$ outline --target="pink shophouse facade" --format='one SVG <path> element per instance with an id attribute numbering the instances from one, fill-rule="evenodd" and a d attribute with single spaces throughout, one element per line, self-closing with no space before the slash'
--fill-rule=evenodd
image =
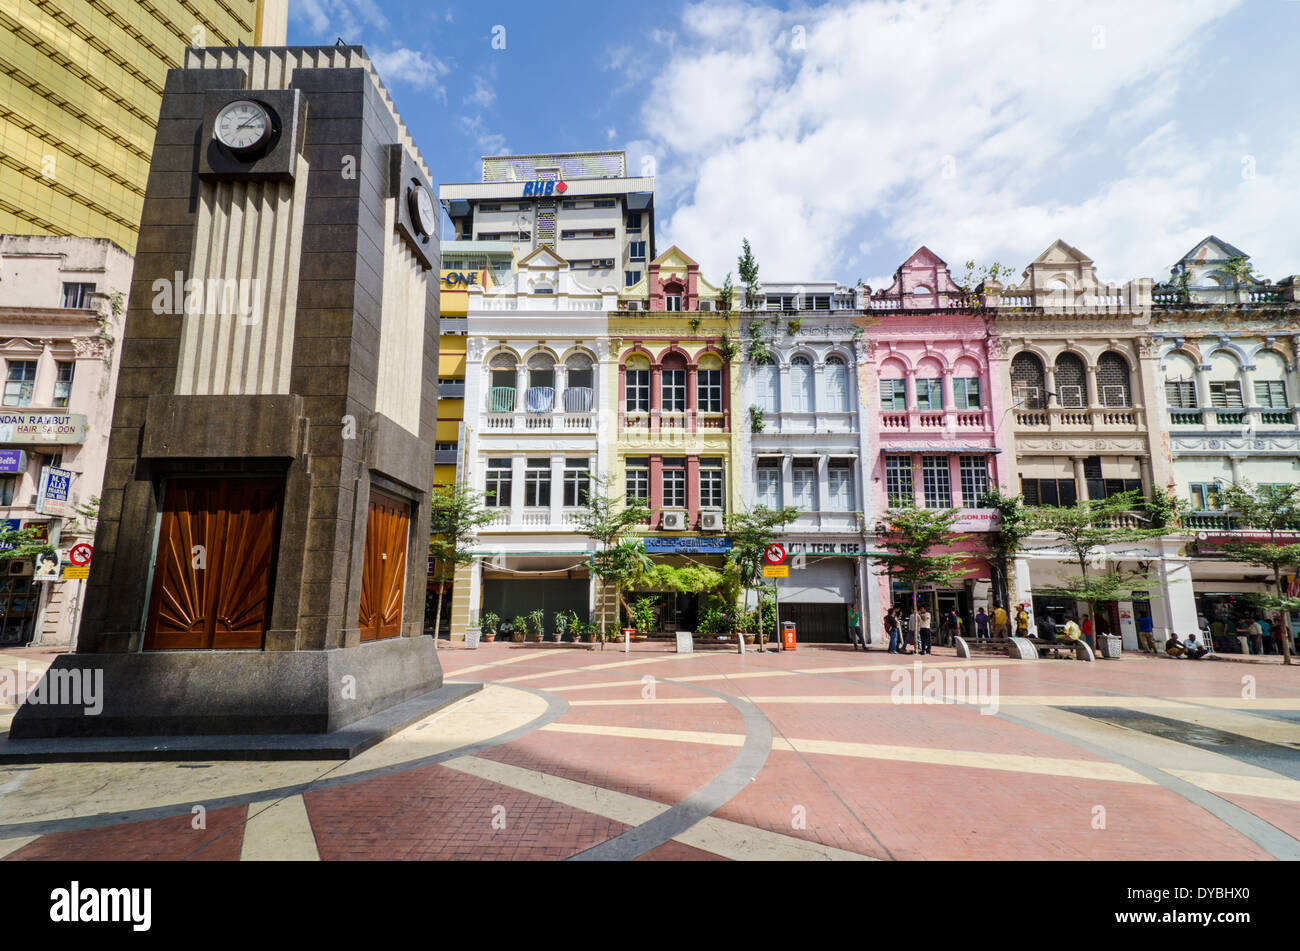
<path id="1" fill-rule="evenodd" d="M 861 390 L 871 456 L 868 486 L 877 520 L 902 499 L 911 499 L 917 507 L 963 510 L 955 529 L 975 535 L 996 526 L 994 511 L 980 507 L 980 498 L 987 488 L 995 487 L 1006 493 L 1017 492 L 1013 459 L 1006 450 L 1006 405 L 997 372 L 997 350 L 991 322 L 963 307 L 960 292 L 944 261 L 923 246 L 899 267 L 889 288 L 866 295 L 864 322 L 865 363 L 860 367 Z M 991 611 L 998 589 L 995 567 L 985 560 L 978 536 L 957 542 L 951 550 L 970 557 L 966 577 L 924 599 L 932 611 L 936 599 L 941 611 L 956 608 L 967 628 L 980 605 Z M 911 595 L 882 575 L 875 576 L 881 606 L 907 607 Z"/>

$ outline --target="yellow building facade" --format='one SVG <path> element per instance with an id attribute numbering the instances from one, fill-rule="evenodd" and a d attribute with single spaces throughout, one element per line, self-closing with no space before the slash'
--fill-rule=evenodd
<path id="1" fill-rule="evenodd" d="M 156 0 L 149 2 L 82 0 L 0 0 L 0 233 L 109 238 L 129 253 L 135 252 L 147 174 L 167 70 L 182 67 L 185 48 L 194 46 L 284 45 L 287 25 L 288 0 Z"/>

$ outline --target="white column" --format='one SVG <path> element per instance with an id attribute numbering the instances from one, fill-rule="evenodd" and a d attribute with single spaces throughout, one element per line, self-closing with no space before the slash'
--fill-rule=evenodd
<path id="1" fill-rule="evenodd" d="M 828 456 L 822 453 L 818 456 L 817 467 L 817 511 L 827 511 L 828 493 Z"/>
<path id="2" fill-rule="evenodd" d="M 1195 388 L 1197 396 L 1197 407 L 1202 410 L 1207 410 L 1211 405 L 1208 374 L 1211 368 L 1210 364 L 1201 364 L 1196 367 L 1195 378 Z M 1202 415 L 1203 421 L 1209 421 L 1207 416 Z"/>
<path id="3" fill-rule="evenodd" d="M 511 456 L 512 475 L 510 518 L 510 525 L 522 525 L 525 490 L 526 457 L 519 452 Z"/>
<path id="4" fill-rule="evenodd" d="M 1015 570 L 1014 587 L 1010 588 L 1011 603 L 1005 606 L 1011 619 L 1012 627 L 1014 627 L 1014 610 L 1016 604 L 1023 603 L 1028 607 L 1032 605 L 1031 575 L 1029 558 L 1017 557 L 1015 561 Z"/>
<path id="5" fill-rule="evenodd" d="M 1199 633 L 1190 566 L 1188 561 L 1174 561 L 1166 558 L 1157 563 L 1158 578 L 1163 589 L 1162 596 L 1151 600 L 1154 632 L 1158 650 L 1163 650 L 1163 645 L 1170 632 L 1175 632 L 1182 641 L 1191 633 Z"/>
<path id="6" fill-rule="evenodd" d="M 871 569 L 867 557 L 856 558 L 859 598 L 859 611 L 862 619 L 865 641 L 870 644 L 888 643 L 883 633 L 883 624 L 884 610 L 881 605 L 878 577 Z"/>
<path id="7" fill-rule="evenodd" d="M 793 489 L 792 478 L 792 454 L 787 453 L 782 456 L 781 471 L 781 495 L 780 506 L 789 505 L 791 502 Z"/>
<path id="8" fill-rule="evenodd" d="M 553 531 L 563 525 L 564 455 L 553 455 L 550 460 L 551 490 L 551 497 L 549 521 Z"/>

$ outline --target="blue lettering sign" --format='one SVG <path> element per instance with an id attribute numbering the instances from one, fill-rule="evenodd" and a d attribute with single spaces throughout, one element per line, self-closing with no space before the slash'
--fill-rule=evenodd
<path id="1" fill-rule="evenodd" d="M 541 197 L 554 195 L 555 181 L 531 181 L 525 183 L 523 193 L 524 197 Z"/>
<path id="2" fill-rule="evenodd" d="M 731 547 L 729 538 L 713 536 L 688 537 L 676 536 L 653 536 L 643 539 L 644 550 L 650 554 L 720 554 L 728 552 Z"/>

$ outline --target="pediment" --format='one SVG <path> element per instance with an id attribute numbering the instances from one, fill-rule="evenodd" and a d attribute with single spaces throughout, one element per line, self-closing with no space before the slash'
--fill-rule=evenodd
<path id="1" fill-rule="evenodd" d="M 1034 264 L 1063 265 L 1077 265 L 1090 266 L 1094 263 L 1086 254 L 1058 238 L 1034 260 Z"/>
<path id="2" fill-rule="evenodd" d="M 554 250 L 546 246 L 540 246 L 520 260 L 518 266 L 520 270 L 549 269 L 554 270 L 568 267 L 568 262 L 557 254 Z"/>

